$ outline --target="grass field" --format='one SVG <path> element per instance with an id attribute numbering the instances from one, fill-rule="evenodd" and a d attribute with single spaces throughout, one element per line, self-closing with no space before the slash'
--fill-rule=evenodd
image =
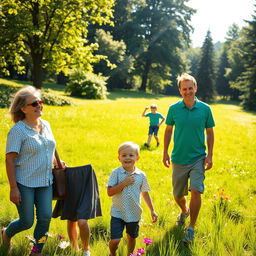
<path id="1" fill-rule="evenodd" d="M 62 159 L 70 166 L 92 164 L 96 172 L 99 184 L 103 216 L 93 220 L 89 221 L 92 231 L 91 250 L 93 256 L 108 256 L 109 227 L 111 199 L 107 196 L 105 187 L 112 169 L 120 165 L 117 158 L 117 148 L 123 141 L 133 141 L 141 145 L 141 157 L 137 165 L 141 169 L 146 172 L 151 188 L 151 195 L 156 210 L 159 216 L 159 222 L 151 224 L 149 209 L 143 204 L 143 218 L 141 222 L 140 236 L 137 241 L 136 249 L 144 247 L 143 238 L 151 238 L 154 243 L 146 247 L 146 255 L 163 256 L 195 255 L 202 256 L 208 255 L 221 256 L 230 255 L 234 256 L 247 255 L 256 255 L 256 154 L 256 113 L 248 113 L 243 111 L 240 106 L 228 104 L 215 104 L 211 105 L 216 122 L 214 156 L 214 166 L 212 170 L 207 171 L 205 184 L 206 190 L 203 196 L 203 201 L 196 229 L 196 237 L 193 245 L 186 247 L 180 242 L 184 231 L 174 225 L 179 210 L 172 199 L 171 170 L 163 167 L 162 160 L 164 124 L 160 129 L 159 136 L 162 144 L 157 148 L 154 140 L 150 149 L 145 149 L 143 145 L 147 138 L 148 120 L 140 116 L 145 106 L 154 103 L 158 104 L 158 111 L 165 115 L 167 114 L 168 106 L 180 99 L 175 97 L 155 97 L 151 95 L 132 92 L 112 92 L 106 101 L 74 99 L 76 106 L 70 107 L 57 107 L 45 106 L 43 118 L 50 122 L 57 142 L 57 148 Z M 0 109 L 0 206 L 0 227 L 6 226 L 12 219 L 17 217 L 15 206 L 9 202 L 9 188 L 5 172 L 4 158 L 5 152 L 6 135 L 12 125 L 6 109 Z M 13 248 L 10 255 L 28 255 L 30 250 L 29 241 L 25 236 L 33 234 L 33 228 L 15 236 L 13 240 Z M 58 247 L 57 237 L 47 239 L 43 255 L 82 255 L 74 252 L 69 248 L 63 250 Z M 67 238 L 65 221 L 53 218 L 49 233 L 63 235 Z M 124 238 L 119 249 L 119 255 L 126 256 L 126 242 Z M 5 255 L 2 247 L 0 247 L 0 255 Z"/>

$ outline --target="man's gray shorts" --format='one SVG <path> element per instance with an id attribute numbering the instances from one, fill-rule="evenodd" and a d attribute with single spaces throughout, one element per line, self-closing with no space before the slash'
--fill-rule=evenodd
<path id="1" fill-rule="evenodd" d="M 172 176 L 173 191 L 174 197 L 178 198 L 182 198 L 184 196 L 188 194 L 188 190 L 190 191 L 193 190 L 199 191 L 201 193 L 205 192 L 204 191 L 204 182 L 205 176 L 204 163 L 204 159 L 199 159 L 194 163 L 187 165 L 181 165 L 173 163 L 172 164 L 173 173 Z M 190 178 L 190 185 L 189 190 L 188 187 L 188 181 Z"/>

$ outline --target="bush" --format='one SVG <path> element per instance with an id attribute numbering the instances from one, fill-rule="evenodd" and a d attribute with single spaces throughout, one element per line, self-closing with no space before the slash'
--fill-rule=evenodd
<path id="1" fill-rule="evenodd" d="M 0 108 L 5 108 L 9 107 L 12 96 L 14 94 L 21 88 L 24 86 L 12 81 L 1 79 L 0 80 Z M 64 97 L 57 95 L 54 93 L 46 89 L 41 89 L 42 98 L 47 105 L 63 106 L 66 105 L 73 105 L 72 101 L 69 100 Z"/>
<path id="2" fill-rule="evenodd" d="M 12 95 L 22 87 L 22 86 L 16 83 L 7 81 L 7 80 L 0 79 L 0 108 L 7 108 L 10 104 L 10 100 Z"/>
<path id="3" fill-rule="evenodd" d="M 70 93 L 71 96 L 83 96 L 89 99 L 105 99 L 107 94 L 106 82 L 106 78 L 102 76 L 93 74 L 94 73 L 86 73 L 82 71 L 76 70 L 69 77 L 71 81 L 67 84 L 66 88 L 66 92 Z"/>
<path id="4" fill-rule="evenodd" d="M 48 91 L 50 90 L 44 89 L 41 91 L 42 99 L 43 99 L 45 104 L 49 105 L 60 106 L 70 105 L 74 105 L 73 102 L 64 97 L 56 95 L 55 93 Z"/>

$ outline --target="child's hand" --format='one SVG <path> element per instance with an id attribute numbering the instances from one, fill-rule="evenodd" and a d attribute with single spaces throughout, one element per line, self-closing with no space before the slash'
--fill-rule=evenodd
<path id="1" fill-rule="evenodd" d="M 149 106 L 147 106 L 146 105 L 145 110 L 149 109 Z"/>
<path id="2" fill-rule="evenodd" d="M 125 185 L 128 186 L 134 183 L 134 176 L 132 175 L 128 175 L 124 180 Z"/>
<path id="3" fill-rule="evenodd" d="M 158 219 L 158 216 L 156 212 L 152 211 L 151 214 L 152 220 L 154 224 Z"/>

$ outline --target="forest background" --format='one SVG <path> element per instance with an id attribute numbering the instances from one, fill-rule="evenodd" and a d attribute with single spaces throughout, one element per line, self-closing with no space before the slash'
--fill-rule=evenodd
<path id="1" fill-rule="evenodd" d="M 0 64 L 2 75 L 19 80 L 33 81 L 33 85 L 38 88 L 43 88 L 43 81 L 56 81 L 60 84 L 67 84 L 66 89 L 71 95 L 103 98 L 107 92 L 116 88 L 137 90 L 172 95 L 178 94 L 176 83 L 176 77 L 183 72 L 188 72 L 197 78 L 199 88 L 198 95 L 204 101 L 213 102 L 218 94 L 227 100 L 240 100 L 245 109 L 256 110 L 256 84 L 255 80 L 256 60 L 255 52 L 256 40 L 256 18 L 254 9 L 251 17 L 242 28 L 235 24 L 231 24 L 224 42 L 213 43 L 210 29 L 205 36 L 202 48 L 191 48 L 190 34 L 194 32 L 190 21 L 197 10 L 190 7 L 188 0 L 142 0 L 138 1 L 128 0 L 119 0 L 115 1 L 99 0 L 91 2 L 85 2 L 81 0 L 70 1 L 50 0 L 30 1 L 0 0 Z M 95 93 L 87 92 L 95 89 Z"/>

